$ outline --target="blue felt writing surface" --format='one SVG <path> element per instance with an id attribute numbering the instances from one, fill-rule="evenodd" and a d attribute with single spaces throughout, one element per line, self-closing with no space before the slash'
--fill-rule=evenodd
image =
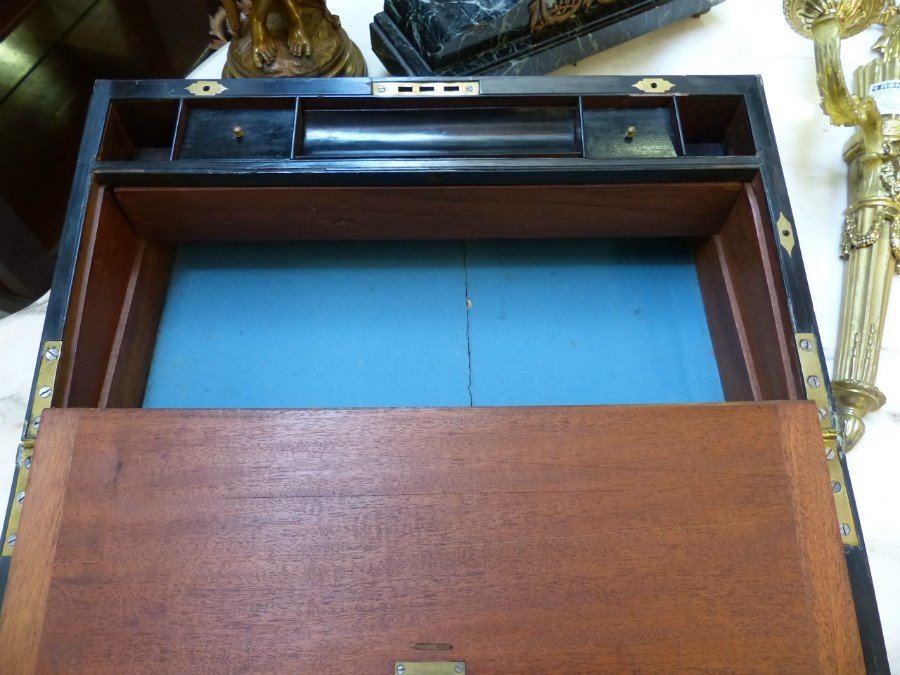
<path id="1" fill-rule="evenodd" d="M 211 244 L 182 246 L 178 252 L 144 401 L 145 407 L 355 407 L 640 403 L 721 401 L 723 397 L 693 262 L 687 243 L 679 240 L 573 240 L 367 243 Z"/>
<path id="2" fill-rule="evenodd" d="M 468 242 L 469 293 L 472 299 L 470 322 L 473 404 L 482 405 L 711 402 L 724 400 L 692 255 L 682 240 L 602 240 L 477 242 Z"/>
<path id="3" fill-rule="evenodd" d="M 469 405 L 466 329 L 464 244 L 422 243 L 308 243 L 187 245 L 179 250 L 164 312 L 144 403 L 145 407 L 310 407 L 417 406 L 423 401 L 439 406 Z"/>

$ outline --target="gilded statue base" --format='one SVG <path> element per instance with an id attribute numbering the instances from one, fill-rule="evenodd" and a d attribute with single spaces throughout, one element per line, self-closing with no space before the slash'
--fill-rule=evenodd
<path id="1" fill-rule="evenodd" d="M 311 77 L 366 76 L 367 66 L 360 50 L 338 23 L 330 20 L 317 8 L 302 8 L 304 20 L 309 29 L 310 38 L 313 48 L 308 56 L 295 56 L 288 48 L 288 23 L 280 12 L 271 12 L 266 20 L 277 51 L 275 58 L 260 69 L 254 61 L 254 48 L 250 29 L 245 28 L 230 44 L 223 76 L 227 78 L 272 77 Z"/>

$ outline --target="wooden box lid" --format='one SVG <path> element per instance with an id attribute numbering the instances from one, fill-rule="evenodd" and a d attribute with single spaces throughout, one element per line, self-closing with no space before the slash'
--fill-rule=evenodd
<path id="1" fill-rule="evenodd" d="M 0 637 L 3 672 L 128 670 L 391 673 L 396 662 L 456 661 L 470 673 L 607 672 L 649 668 L 672 672 L 699 667 L 732 671 L 859 672 L 864 669 L 840 540 L 835 528 L 814 406 L 804 403 L 694 406 L 688 416 L 680 406 L 284 411 L 50 411 L 38 442 L 38 454 L 11 578 Z"/>

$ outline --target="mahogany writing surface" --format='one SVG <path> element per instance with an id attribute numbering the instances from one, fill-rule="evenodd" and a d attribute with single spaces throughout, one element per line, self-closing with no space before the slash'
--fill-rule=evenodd
<path id="1" fill-rule="evenodd" d="M 41 506 L 25 510 L 0 629 L 0 672 L 222 670 L 390 673 L 396 660 L 466 660 L 468 673 L 710 669 L 797 672 L 862 672 L 863 666 L 847 576 L 834 516 L 814 405 L 805 402 L 674 406 L 250 411 L 50 410 L 41 428 L 28 500 Z M 451 651 L 418 651 L 416 643 L 447 643 Z"/>

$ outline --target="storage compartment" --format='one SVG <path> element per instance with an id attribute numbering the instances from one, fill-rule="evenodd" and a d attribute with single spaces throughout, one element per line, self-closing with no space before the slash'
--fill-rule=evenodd
<path id="1" fill-rule="evenodd" d="M 788 399 L 800 396 L 781 281 L 765 261 L 773 246 L 752 184 L 677 184 L 396 188 L 389 203 L 379 202 L 380 191 L 368 188 L 122 188 L 96 191 L 96 237 L 84 239 L 94 249 L 92 266 L 81 271 L 80 322 L 70 340 L 68 406 L 231 407 L 491 406 L 632 403 L 683 403 Z M 646 194 L 655 194 L 663 207 L 646 204 Z M 119 254 L 108 260 L 100 251 L 106 248 Z"/>
<path id="2" fill-rule="evenodd" d="M 706 96 L 693 96 L 675 99 L 683 140 L 684 156 L 748 156 L 756 154 L 745 103 L 742 97 Z"/>
<path id="3" fill-rule="evenodd" d="M 151 366 L 144 406 L 160 408 L 342 407 L 558 405 L 721 401 L 723 396 L 689 241 L 676 239 L 593 239 L 532 241 L 318 242 L 263 244 L 190 244 L 179 246 Z"/>
<path id="4" fill-rule="evenodd" d="M 135 100 L 133 101 L 118 101 L 109 106 L 104 135 L 98 158 L 102 161 L 167 161 L 171 159 L 173 140 L 178 119 L 179 101 L 151 101 Z"/>
<path id="5" fill-rule="evenodd" d="M 673 97 L 655 96 L 635 97 L 587 97 L 582 100 L 582 127 L 585 157 L 594 159 L 613 158 L 669 158 L 683 155 L 680 130 Z"/>
<path id="6" fill-rule="evenodd" d="M 514 109 L 468 108 L 449 110 L 388 110 L 366 111 L 336 110 L 313 110 L 306 112 L 302 145 L 297 155 L 302 158 L 405 157 L 448 156 L 453 157 L 580 156 L 576 140 L 576 112 L 574 108 L 548 107 L 518 107 Z"/>
<path id="7" fill-rule="evenodd" d="M 264 159 L 284 161 L 427 158 L 518 158 L 661 159 L 689 156 L 750 156 L 756 153 L 742 96 L 691 96 L 642 95 L 638 96 L 477 97 L 439 98 L 421 100 L 329 97 L 287 97 L 166 101 L 131 101 L 114 103 L 110 108 L 104 142 L 99 157 L 100 161 L 191 161 Z"/>
<path id="8" fill-rule="evenodd" d="M 175 158 L 181 160 L 253 159 L 291 159 L 296 123 L 296 98 L 273 99 L 242 100 L 239 105 L 230 105 L 217 102 L 192 103 L 184 106 L 179 132 L 175 142 Z"/>

